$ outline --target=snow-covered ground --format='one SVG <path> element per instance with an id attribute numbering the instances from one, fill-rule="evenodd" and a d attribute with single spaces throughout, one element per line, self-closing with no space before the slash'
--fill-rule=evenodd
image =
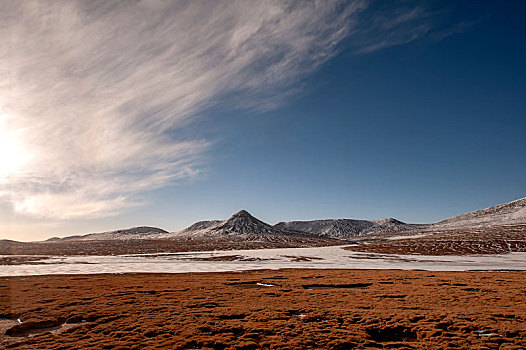
<path id="1" fill-rule="evenodd" d="M 268 249 L 254 250 L 241 250 L 140 255 L 104 256 L 82 256 L 52 257 L 41 261 L 36 264 L 8 265 L 0 265 L 0 276 L 14 276 L 56 274 L 136 273 L 177 273 L 236 271 L 263 269 L 303 268 L 318 269 L 392 269 L 442 271 L 495 270 L 517 270 L 526 271 L 526 252 L 497 255 L 445 256 L 403 255 L 363 253 L 344 250 L 342 245 L 329 247 Z"/>
<path id="2" fill-rule="evenodd" d="M 387 240 L 398 240 L 409 239 L 420 238 L 428 236 L 430 234 L 420 233 L 419 234 L 409 235 L 394 236 L 386 237 Z"/>

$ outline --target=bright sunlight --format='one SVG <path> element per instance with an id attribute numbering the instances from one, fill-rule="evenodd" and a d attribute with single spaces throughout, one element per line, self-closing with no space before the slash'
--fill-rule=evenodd
<path id="1" fill-rule="evenodd" d="M 22 138 L 22 132 L 14 127 L 11 122 L 14 117 L 4 114 L 0 114 L 0 183 L 5 181 L 9 176 L 17 173 L 23 170 L 23 167 L 31 160 L 32 156 L 31 154 L 24 145 Z"/>

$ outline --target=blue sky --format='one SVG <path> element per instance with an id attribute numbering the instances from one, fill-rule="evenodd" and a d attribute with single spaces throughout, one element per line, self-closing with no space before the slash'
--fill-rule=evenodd
<path id="1" fill-rule="evenodd" d="M 200 38 L 188 43 L 184 50 L 160 35 L 168 30 L 185 35 L 192 26 L 159 25 L 159 41 L 145 41 L 146 55 L 119 61 L 123 53 L 115 52 L 106 41 L 85 44 L 100 50 L 96 60 L 84 59 L 85 47 L 72 44 L 58 54 L 68 56 L 60 67 L 71 72 L 57 76 L 48 58 L 24 51 L 17 38 L 32 35 L 21 30 L 5 55 L 13 59 L 23 54 L 36 66 L 51 68 L 32 71 L 22 65 L 12 79 L 21 88 L 7 90 L 13 98 L 20 94 L 33 103 L 21 106 L 8 99 L 0 100 L 6 119 L 3 132 L 20 133 L 19 154 L 30 154 L 28 165 L 6 168 L 0 190 L 3 210 L 0 219 L 3 237 L 25 240 L 151 224 L 174 231 L 199 220 L 224 218 L 243 208 L 267 222 L 329 218 L 374 218 L 393 217 L 406 222 L 430 222 L 526 196 L 526 42 L 526 26 L 520 18 L 526 7 L 520 2 L 406 2 L 394 5 L 364 2 L 333 3 L 325 8 L 310 8 L 297 4 L 284 11 L 279 1 L 272 10 L 264 1 L 251 10 L 236 2 L 212 12 Z M 66 21 L 50 29 L 41 21 L 42 36 L 56 35 L 64 45 L 79 38 L 64 36 L 66 26 L 81 37 L 101 28 L 111 29 L 101 9 L 80 2 L 65 11 L 94 15 L 79 23 Z M 64 93 L 65 99 L 54 98 L 50 107 L 42 103 L 45 97 L 26 87 L 25 74 L 38 77 L 37 83 L 46 88 L 50 78 L 64 83 L 49 85 L 55 96 Z M 136 8 L 117 8 L 116 29 L 134 22 Z M 36 129 L 28 111 L 35 111 L 50 123 Z M 223 50 L 224 38 L 211 37 L 206 30 L 223 33 L 236 51 Z M 40 4 L 39 13 L 55 18 L 58 8 Z M 1 11 L 23 17 L 35 9 L 5 9 Z M 152 23 L 157 23 L 156 11 L 173 12 L 148 4 Z M 167 59 L 188 62 L 183 69 L 170 65 L 160 67 Z M 78 96 L 61 88 L 68 85 L 86 87 Z M 71 141 L 55 143 L 38 139 L 49 134 Z M 139 32 L 120 41 L 149 37 Z M 181 8 L 174 8 L 172 24 L 177 22 Z M 198 14 L 205 9 L 193 4 L 190 13 Z M 110 71 L 101 67 L 116 62 Z M 49 171 L 50 161 L 59 166 Z M 103 93 L 90 87 L 103 86 Z"/>

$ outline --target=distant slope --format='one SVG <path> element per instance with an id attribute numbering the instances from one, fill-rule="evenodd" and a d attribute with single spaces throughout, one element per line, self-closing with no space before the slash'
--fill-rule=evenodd
<path id="1" fill-rule="evenodd" d="M 124 229 L 100 233 L 95 233 L 84 235 L 71 236 L 67 237 L 61 238 L 54 237 L 48 240 L 50 242 L 55 241 L 69 241 L 73 240 L 77 241 L 102 240 L 124 240 L 135 239 L 152 238 L 152 236 L 155 236 L 168 233 L 168 231 L 155 227 L 143 226 Z"/>
<path id="2" fill-rule="evenodd" d="M 456 227 L 479 226 L 488 226 L 508 224 L 519 224 L 526 223 L 526 197 L 511 202 L 463 214 L 443 220 L 433 225 L 435 227 Z"/>
<path id="3" fill-rule="evenodd" d="M 313 235 L 325 237 L 338 238 L 342 239 L 370 233 L 375 233 L 387 231 L 403 231 L 423 226 L 408 224 L 395 219 L 389 218 L 390 219 L 370 220 L 338 219 L 333 219 L 306 221 L 302 221 L 280 222 L 273 227 L 280 229 L 300 231 Z"/>
<path id="4" fill-rule="evenodd" d="M 218 224 L 222 222 L 221 220 L 209 220 L 207 221 L 200 221 L 195 223 L 181 231 L 179 232 L 193 232 L 206 229 L 210 227 Z"/>
<path id="5" fill-rule="evenodd" d="M 400 235 L 380 236 L 379 239 L 366 245 L 355 246 L 351 249 L 386 254 L 409 254 L 444 255 L 503 254 L 526 251 L 526 197 L 511 202 L 479 210 L 449 218 L 421 229 L 406 231 Z"/>

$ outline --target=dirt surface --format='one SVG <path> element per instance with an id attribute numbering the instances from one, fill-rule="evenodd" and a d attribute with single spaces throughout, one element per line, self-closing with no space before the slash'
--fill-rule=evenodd
<path id="1" fill-rule="evenodd" d="M 486 227 L 477 227 L 454 229 L 435 228 L 423 230 L 417 230 L 366 236 L 370 241 L 366 244 L 356 245 L 347 249 L 357 251 L 390 254 L 411 254 L 434 255 L 462 255 L 485 254 L 504 254 L 514 252 L 526 252 L 526 224 L 516 224 L 514 225 L 502 225 Z M 396 235 L 407 236 L 412 238 L 390 240 L 385 238 L 396 238 Z"/>
<path id="2" fill-rule="evenodd" d="M 526 272 L 438 272 L 383 270 L 269 270 L 238 273 L 93 275 L 16 277 L 0 278 L 0 342 L 3 347 L 18 349 L 138 349 L 168 348 L 173 349 L 249 349 L 264 348 L 287 349 L 310 348 L 346 349 L 355 348 L 446 349 L 526 349 Z"/>
<path id="3" fill-rule="evenodd" d="M 225 236 L 221 237 L 200 238 L 184 237 L 173 239 L 166 239 L 150 240 L 150 239 L 89 241 L 27 242 L 0 241 L 0 255 L 80 255 L 107 255 L 167 253 L 224 250 L 233 250 L 275 248 L 306 247 L 341 245 L 343 241 L 327 238 L 296 236 L 270 236 L 264 241 L 255 241 L 237 236 Z M 12 264 L 16 262 L 12 259 L 0 259 L 0 264 Z"/>

